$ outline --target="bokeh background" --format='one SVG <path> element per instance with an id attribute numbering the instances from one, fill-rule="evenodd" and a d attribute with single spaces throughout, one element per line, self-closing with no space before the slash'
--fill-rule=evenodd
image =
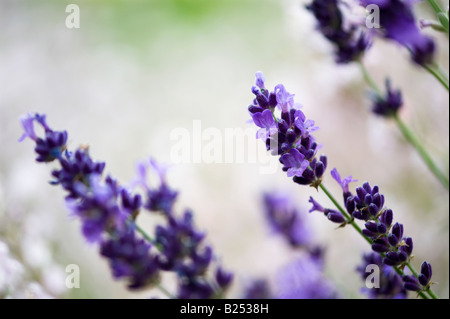
<path id="1" fill-rule="evenodd" d="M 428 171 L 416 153 L 403 139 L 394 123 L 376 117 L 370 113 L 366 86 L 356 65 L 337 66 L 333 61 L 330 45 L 314 29 L 315 21 L 304 8 L 305 0 L 256 0 L 64 1 L 0 0 L 0 232 L 4 265 L 7 244 L 10 257 L 17 261 L 3 266 L 3 280 L 10 279 L 10 297 L 53 296 L 59 298 L 143 298 L 161 295 L 155 290 L 128 293 L 123 282 L 113 281 L 105 260 L 98 256 L 97 248 L 86 243 L 80 234 L 78 221 L 69 219 L 61 188 L 49 186 L 51 165 L 39 165 L 34 162 L 33 144 L 29 141 L 16 142 L 21 133 L 19 116 L 28 112 L 46 113 L 52 128 L 69 130 L 69 148 L 88 143 L 93 158 L 106 161 L 107 171 L 125 183 L 134 178 L 136 161 L 151 157 L 170 164 L 171 132 L 178 127 L 192 130 L 193 120 L 201 120 L 202 128 L 247 128 L 248 112 L 255 70 L 265 72 L 268 88 L 282 82 L 304 107 L 304 112 L 322 128 L 315 134 L 329 160 L 329 170 L 336 166 L 342 174 L 379 185 L 395 215 L 415 242 L 415 267 L 425 259 L 433 264 L 435 291 L 442 297 L 449 297 L 449 213 L 448 194 Z M 295 256 L 281 239 L 271 234 L 264 220 L 261 196 L 263 191 L 279 191 L 290 195 L 303 212 L 317 243 L 327 247 L 325 274 L 346 298 L 361 298 L 362 283 L 355 271 L 363 253 L 371 249 L 351 228 L 338 229 L 319 214 L 307 214 L 309 195 L 331 206 L 323 195 L 312 189 L 295 185 L 279 168 L 275 174 L 261 174 L 259 163 L 181 163 L 173 166 L 169 174 L 170 184 L 181 192 L 177 208 L 193 208 L 198 227 L 207 231 L 208 239 L 223 262 L 237 276 L 228 297 L 239 297 L 243 286 L 255 277 L 272 279 Z M 388 75 L 403 92 L 406 101 L 400 115 L 416 133 L 442 169 L 448 173 L 449 126 L 448 93 L 427 73 L 410 62 L 406 51 L 394 44 L 377 39 L 365 58 L 366 65 L 380 85 Z M 67 289 L 64 282 L 67 264 L 78 264 L 81 271 L 81 288 Z M 81 24 L 79 29 L 65 28 L 66 6 L 72 2 L 80 6 Z M 438 42 L 440 63 L 448 71 L 448 38 L 426 30 Z M 340 189 L 327 173 L 325 184 L 339 198 Z M 432 17 L 426 4 L 418 4 L 416 13 L 421 17 Z M 150 227 L 153 217 L 139 216 L 143 227 Z"/>

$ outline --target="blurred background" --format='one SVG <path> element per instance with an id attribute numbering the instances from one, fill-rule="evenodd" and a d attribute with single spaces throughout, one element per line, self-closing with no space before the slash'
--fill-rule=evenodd
<path id="1" fill-rule="evenodd" d="M 260 69 L 266 76 L 268 89 L 282 82 L 303 106 L 303 110 L 321 129 L 315 134 L 328 158 L 329 170 L 336 166 L 342 175 L 379 185 L 388 206 L 394 210 L 395 219 L 404 224 L 406 234 L 414 238 L 414 265 L 418 268 L 424 259 L 433 265 L 434 290 L 442 297 L 449 297 L 449 213 L 448 194 L 430 173 L 412 148 L 404 140 L 394 123 L 371 115 L 364 80 L 355 65 L 338 66 L 334 63 L 331 46 L 314 30 L 315 20 L 304 8 L 305 0 L 256 0 L 64 1 L 0 0 L 0 243 L 0 281 L 9 279 L 9 297 L 106 298 L 146 298 L 160 295 L 157 290 L 128 292 L 123 282 L 113 280 L 106 262 L 98 255 L 96 247 L 86 243 L 79 230 L 79 223 L 68 216 L 63 191 L 48 184 L 52 165 L 37 165 L 31 141 L 17 142 L 22 132 L 18 117 L 28 112 L 46 113 L 49 124 L 56 130 L 69 130 L 69 149 L 88 144 L 93 158 L 107 162 L 106 170 L 125 184 L 134 178 L 136 162 L 152 156 L 161 162 L 170 163 L 174 142 L 169 136 L 174 129 L 184 128 L 192 132 L 194 120 L 200 120 L 202 128 L 235 129 L 249 127 L 247 107 L 253 98 L 250 89 L 254 82 L 254 73 Z M 169 174 L 170 185 L 181 192 L 176 208 L 192 207 L 198 228 L 208 231 L 208 239 L 226 267 L 235 273 L 235 280 L 228 297 L 239 297 L 245 284 L 255 278 L 272 279 L 295 256 L 280 238 L 272 235 L 265 221 L 261 197 L 264 191 L 279 191 L 289 195 L 304 214 L 316 243 L 326 246 L 326 275 L 345 298 L 363 298 L 359 291 L 363 284 L 355 270 L 363 254 L 371 249 L 352 228 L 337 229 L 320 214 L 307 214 L 311 194 L 325 205 L 332 205 L 320 192 L 294 184 L 279 168 L 272 174 L 261 174 L 260 163 L 180 163 L 173 166 Z M 438 164 L 448 175 L 449 123 L 448 93 L 427 73 L 410 63 L 408 52 L 394 44 L 377 39 L 365 58 L 366 66 L 380 85 L 388 75 L 403 94 L 406 102 L 400 115 L 423 142 Z M 80 29 L 68 29 L 65 24 L 67 4 L 76 3 L 80 9 Z M 80 265 L 80 289 L 67 289 L 65 267 L 70 264 Z M 448 37 L 428 31 L 438 43 L 440 64 L 448 71 Z M 327 172 L 325 183 L 338 199 L 341 195 L 340 189 Z M 417 15 L 424 18 L 433 16 L 425 4 L 418 4 Z M 139 216 L 139 223 L 151 231 L 152 216 Z"/>

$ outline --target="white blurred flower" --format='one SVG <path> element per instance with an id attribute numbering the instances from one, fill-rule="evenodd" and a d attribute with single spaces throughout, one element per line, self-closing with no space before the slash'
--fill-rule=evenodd
<path id="1" fill-rule="evenodd" d="M 0 241 L 0 297 L 5 298 L 18 298 L 23 299 L 28 298 L 43 299 L 54 298 L 49 294 L 48 294 L 40 284 L 36 282 L 28 282 L 27 279 L 25 266 L 12 256 L 6 243 Z"/>
<path id="2" fill-rule="evenodd" d="M 49 265 L 52 261 L 51 255 L 48 244 L 44 238 L 37 236 L 26 236 L 22 240 L 21 245 L 23 257 L 25 262 L 29 265 L 33 265 L 33 268 L 41 269 Z"/>
<path id="3" fill-rule="evenodd" d="M 0 296 L 4 296 L 9 294 L 16 286 L 20 284 L 21 279 L 24 273 L 24 268 L 22 264 L 15 259 L 11 257 L 8 246 L 0 240 Z"/>
<path id="4" fill-rule="evenodd" d="M 65 282 L 66 278 L 66 274 L 60 266 L 56 265 L 52 265 L 42 270 L 42 283 L 46 290 L 50 293 L 55 296 L 60 295 L 66 291 L 66 286 Z"/>

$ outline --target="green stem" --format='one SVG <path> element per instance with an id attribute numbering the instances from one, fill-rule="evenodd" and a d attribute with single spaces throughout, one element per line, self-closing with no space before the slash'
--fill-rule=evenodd
<path id="1" fill-rule="evenodd" d="M 158 289 L 168 297 L 171 299 L 177 299 L 176 296 L 175 296 L 166 289 L 161 285 L 159 284 L 161 283 L 157 283 L 156 286 Z"/>
<path id="2" fill-rule="evenodd" d="M 449 35 L 449 27 L 448 14 L 444 11 L 443 11 L 438 3 L 434 0 L 427 0 L 428 3 L 432 8 L 435 12 L 437 17 L 438 17 L 439 23 L 443 28 L 446 34 Z"/>
<path id="3" fill-rule="evenodd" d="M 427 1 L 431 7 L 432 7 L 436 14 L 438 14 L 442 12 L 443 12 L 438 3 L 434 0 L 427 0 Z"/>
<path id="4" fill-rule="evenodd" d="M 440 68 L 432 65 L 423 65 L 424 70 L 425 69 L 439 81 L 444 87 L 448 92 L 449 90 L 449 82 L 448 78 Z"/>
<path id="5" fill-rule="evenodd" d="M 440 170 L 433 161 L 426 151 L 422 146 L 422 145 L 416 138 L 406 125 L 402 121 L 396 113 L 394 118 L 399 128 L 406 139 L 413 145 L 420 155 L 425 163 L 433 174 L 434 174 L 447 190 L 449 190 L 449 179 Z"/>
<path id="6" fill-rule="evenodd" d="M 137 231 L 148 241 L 155 245 L 158 250 L 161 251 L 161 246 L 149 235 L 133 220 L 130 220 L 131 223 L 135 226 Z M 166 289 L 159 283 L 158 283 L 154 286 L 157 288 L 168 297 L 171 299 L 178 299 Z"/>
<path id="7" fill-rule="evenodd" d="M 432 172 L 439 180 L 444 186 L 449 191 L 449 181 L 447 177 L 442 173 L 422 146 L 422 144 L 417 140 L 412 132 L 408 128 L 400 119 L 396 113 L 394 116 L 397 125 L 408 142 L 412 144 L 415 149 L 416 149 L 423 160 Z M 369 73 L 365 67 L 362 62 L 358 62 L 362 73 L 368 85 L 381 97 L 381 94 L 379 89 L 376 84 L 371 77 Z M 432 68 L 429 69 L 438 75 L 438 79 L 442 78 L 438 74 L 439 72 Z M 424 66 L 425 68 L 429 68 L 428 66 Z M 447 90 L 448 88 L 448 80 L 447 82 Z"/>
<path id="8" fill-rule="evenodd" d="M 377 95 L 381 97 L 382 95 L 381 90 L 380 90 L 375 82 L 370 75 L 368 71 L 364 65 L 361 61 L 358 61 L 358 64 L 365 80 L 368 85 L 375 91 Z"/>
<path id="9" fill-rule="evenodd" d="M 428 288 L 426 291 L 431 297 L 433 299 L 439 299 L 439 297 L 430 289 L 432 288 Z"/>
<path id="10" fill-rule="evenodd" d="M 158 247 L 158 246 L 155 240 L 150 236 L 134 221 L 132 221 L 132 222 L 136 228 L 137 231 L 147 240 L 153 244 Z"/>

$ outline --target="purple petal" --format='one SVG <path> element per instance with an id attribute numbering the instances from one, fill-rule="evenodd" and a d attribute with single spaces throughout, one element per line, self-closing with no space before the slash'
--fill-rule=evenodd
<path id="1" fill-rule="evenodd" d="M 256 84 L 260 89 L 264 89 L 265 88 L 264 83 L 266 79 L 265 78 L 264 74 L 260 71 L 259 71 L 255 73 L 256 79 Z"/>
<path id="2" fill-rule="evenodd" d="M 272 113 L 269 109 L 267 109 L 262 112 L 253 114 L 252 117 L 254 122 L 258 127 L 265 128 L 270 128 L 275 126 L 275 122 Z"/>
<path id="3" fill-rule="evenodd" d="M 281 109 L 283 113 L 288 112 L 294 105 L 294 98 L 293 100 L 294 95 L 287 92 L 283 84 L 279 84 L 275 87 L 275 91 L 278 104 L 279 108 Z"/>
<path id="4" fill-rule="evenodd" d="M 20 121 L 24 130 L 24 131 L 23 135 L 19 138 L 19 142 L 21 142 L 27 137 L 28 137 L 34 141 L 36 141 L 37 137 L 35 132 L 33 123 L 35 119 L 36 118 L 29 113 L 25 116 L 20 116 Z"/>

